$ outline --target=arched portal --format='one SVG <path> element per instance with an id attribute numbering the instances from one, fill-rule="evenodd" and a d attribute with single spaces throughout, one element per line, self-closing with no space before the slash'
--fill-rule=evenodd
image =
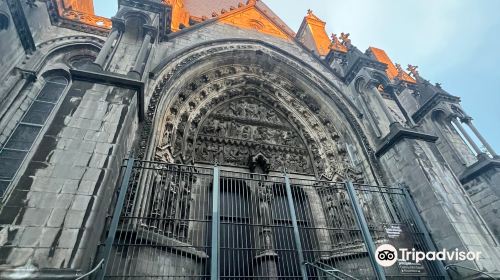
<path id="1" fill-rule="evenodd" d="M 210 250 L 219 247 L 222 257 L 219 263 L 220 273 L 228 277 L 275 277 L 294 278 L 299 276 L 300 271 L 286 268 L 290 265 L 300 267 L 297 251 L 301 248 L 308 252 L 305 257 L 310 260 L 321 258 L 335 246 L 334 241 L 323 228 L 328 225 L 325 220 L 326 210 L 321 204 L 314 182 L 350 181 L 375 183 L 379 180 L 370 147 L 358 122 L 356 110 L 334 85 L 334 77 L 329 80 L 309 68 L 302 67 L 296 59 L 272 49 L 261 42 L 230 43 L 202 45 L 185 53 L 174 54 L 152 74 L 157 82 L 153 90 L 145 96 L 148 106 L 137 154 L 153 167 L 143 172 L 131 194 L 133 203 L 128 207 L 135 217 L 145 217 L 139 227 L 149 234 L 176 244 L 171 251 L 156 253 L 176 264 L 171 266 L 177 273 L 188 266 L 205 275 L 209 274 Z M 291 228 L 293 207 L 294 203 L 304 245 L 296 246 Z M 291 178 L 303 180 L 300 184 L 289 186 L 293 191 L 285 193 L 284 168 Z M 210 239 L 211 227 L 219 222 L 221 242 Z M 220 198 L 220 211 L 208 212 L 212 203 Z M 210 171 L 215 163 L 221 167 L 220 172 Z"/>
<path id="2" fill-rule="evenodd" d="M 329 102 L 314 94 L 314 89 L 304 87 L 290 76 L 283 76 L 274 69 L 270 73 L 268 62 L 257 65 L 239 64 L 232 63 L 211 68 L 199 73 L 195 77 L 181 78 L 184 82 L 168 100 L 164 97 L 158 104 L 153 131 L 154 136 L 150 141 L 149 158 L 161 161 L 183 163 L 218 163 L 248 169 L 248 158 L 260 153 L 269 158 L 272 171 L 282 171 L 285 166 L 292 172 L 308 174 L 320 178 L 337 181 L 350 178 L 356 181 L 373 180 L 373 174 L 369 168 L 365 174 L 362 166 L 353 166 L 349 148 L 359 157 L 363 157 L 363 147 L 354 137 L 346 117 L 331 109 Z M 157 87 L 158 92 L 166 89 Z"/>

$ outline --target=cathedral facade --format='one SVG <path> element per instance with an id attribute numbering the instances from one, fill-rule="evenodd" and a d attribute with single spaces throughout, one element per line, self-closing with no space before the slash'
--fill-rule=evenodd
<path id="1" fill-rule="evenodd" d="M 500 279 L 500 158 L 482 136 L 460 104 L 460 98 L 424 78 L 415 66 L 394 64 L 384 50 L 372 47 L 360 52 L 347 33 L 327 35 L 324 22 L 309 10 L 296 33 L 260 0 L 120 0 L 117 14 L 111 19 L 95 15 L 92 0 L 4 0 L 0 6 L 0 279 L 465 279 Z M 479 252 L 480 257 L 467 259 L 413 261 L 397 259 L 391 267 L 379 264 L 381 244 L 418 251 Z"/>

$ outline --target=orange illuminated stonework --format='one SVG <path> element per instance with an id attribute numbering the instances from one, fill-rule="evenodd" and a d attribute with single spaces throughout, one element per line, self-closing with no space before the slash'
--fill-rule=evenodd
<path id="1" fill-rule="evenodd" d="M 88 14 L 94 14 L 94 9 L 93 0 L 65 0 L 63 1 L 64 9 L 66 10 L 70 10 L 77 11 Z"/>
<path id="2" fill-rule="evenodd" d="M 326 28 L 326 22 L 323 21 L 318 17 L 309 9 L 308 12 L 303 21 L 298 35 L 298 39 L 307 46 L 314 49 L 320 56 L 326 56 L 332 50 L 345 53 L 349 50 L 334 33 L 331 38 L 327 35 Z"/>
<path id="3" fill-rule="evenodd" d="M 58 11 L 59 16 L 64 19 L 88 25 L 101 29 L 108 30 L 112 28 L 112 23 L 110 19 L 103 17 L 94 15 L 94 11 L 93 0 L 56 0 Z"/>
<path id="4" fill-rule="evenodd" d="M 369 48 L 369 49 L 373 55 L 376 60 L 387 65 L 386 73 L 388 77 L 392 80 L 396 78 L 403 81 L 410 83 L 416 83 L 415 79 L 414 79 L 407 73 L 399 67 L 396 67 L 396 66 L 392 61 L 384 50 L 372 47 Z"/>
<path id="5" fill-rule="evenodd" d="M 199 23 L 210 19 L 214 19 L 221 23 L 228 24 L 242 28 L 254 30 L 270 35 L 285 39 L 293 39 L 294 35 L 281 26 L 279 22 L 274 21 L 265 11 L 262 11 L 259 5 L 259 0 L 248 0 L 244 5 L 242 1 L 235 5 L 224 8 L 223 3 L 215 1 L 208 3 L 212 7 L 217 7 L 208 14 L 200 14 L 195 12 L 196 16 L 192 15 L 184 0 L 161 0 L 164 4 L 172 7 L 171 31 L 176 32 L 185 27 L 189 27 L 193 23 Z"/>
<path id="6" fill-rule="evenodd" d="M 227 11 L 219 17 L 219 21 L 223 23 L 228 24 L 239 27 L 258 31 L 262 33 L 272 35 L 284 39 L 292 39 L 293 37 L 289 34 L 285 32 L 282 28 L 275 23 L 266 15 L 259 10 L 256 6 L 256 0 L 250 0 L 247 5 L 231 11 Z"/>
<path id="7" fill-rule="evenodd" d="M 327 22 L 321 21 L 317 16 L 316 17 L 310 9 L 305 19 L 306 23 L 310 29 L 318 51 L 320 55 L 327 55 L 330 50 L 331 41 L 327 34 L 325 27 Z"/>
<path id="8" fill-rule="evenodd" d="M 180 30 L 182 26 L 186 27 L 190 26 L 189 25 L 190 16 L 188 12 L 185 8 L 185 5 L 183 0 L 163 0 L 163 3 L 171 6 L 172 8 L 171 31 L 176 32 Z"/>

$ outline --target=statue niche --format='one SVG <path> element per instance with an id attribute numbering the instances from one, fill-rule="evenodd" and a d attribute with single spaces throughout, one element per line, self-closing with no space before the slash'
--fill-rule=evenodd
<path id="1" fill-rule="evenodd" d="M 218 162 L 219 164 L 250 169 L 249 160 L 260 153 L 269 160 L 269 171 L 283 171 L 285 166 L 289 172 L 309 174 L 314 174 L 309 152 L 300 134 L 284 116 L 273 108 L 252 97 L 234 99 L 225 103 L 211 112 L 200 127 L 196 141 L 195 162 L 206 163 Z"/>

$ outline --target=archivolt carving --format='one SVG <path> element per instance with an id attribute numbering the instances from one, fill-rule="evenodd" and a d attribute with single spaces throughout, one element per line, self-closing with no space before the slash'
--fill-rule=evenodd
<path id="1" fill-rule="evenodd" d="M 241 42 L 237 40 L 233 42 L 209 42 L 203 46 L 198 46 L 188 50 L 184 55 L 177 54 L 171 59 L 166 59 L 170 63 L 160 65 L 152 72 L 157 72 L 161 69 L 163 73 L 156 86 L 148 108 L 138 152 L 138 156 L 144 157 L 147 145 L 161 145 L 156 136 L 155 140 L 149 139 L 158 104 L 164 92 L 169 92 L 170 99 L 173 85 L 178 83 L 182 74 L 200 63 L 225 52 L 247 52 L 259 52 L 275 63 L 289 67 L 316 88 L 329 96 L 348 120 L 352 128 L 357 132 L 356 136 L 361 143 L 370 163 L 370 167 L 377 179 L 380 179 L 380 175 L 377 171 L 378 163 L 368 140 L 355 116 L 345 103 L 349 103 L 348 98 L 337 96 L 342 94 L 334 88 L 341 83 L 334 77 L 325 78 L 323 74 L 319 74 L 308 68 L 303 67 L 296 59 L 287 57 L 263 42 Z M 161 139 L 170 139 L 175 131 L 182 130 L 188 126 L 198 126 L 202 117 L 182 112 L 180 104 L 187 104 L 193 110 L 206 111 L 208 107 L 199 106 L 201 102 L 207 103 L 208 96 L 214 92 L 220 93 L 223 85 L 227 83 L 237 84 L 242 83 L 252 84 L 251 75 L 245 75 L 235 76 L 237 70 L 233 67 L 222 68 L 201 76 L 190 83 L 188 88 L 174 91 L 179 95 L 177 99 L 169 103 L 169 109 L 168 116 L 163 120 L 165 125 L 161 133 Z M 329 119 L 328 113 L 321 111 L 318 104 L 307 101 L 303 98 L 302 104 L 307 103 L 310 112 L 314 113 L 315 118 L 307 129 L 300 127 L 303 131 L 310 132 L 321 124 L 323 132 L 313 137 L 311 133 L 304 133 L 304 137 L 310 140 L 314 138 L 321 143 L 328 139 L 325 135 L 331 135 L 330 147 L 337 147 L 337 151 L 341 154 L 345 154 L 345 149 L 339 145 L 340 141 L 332 141 L 339 137 Z M 256 69 L 255 81 L 259 87 L 271 92 L 275 96 L 273 88 L 279 88 L 300 100 L 300 94 L 304 94 L 291 83 L 277 79 L 274 83 L 263 83 L 263 70 Z M 288 116 L 292 123 L 298 123 L 305 127 L 305 116 L 294 114 Z M 310 151 L 315 160 L 327 154 L 324 149 L 315 148 Z M 323 168 L 324 161 L 320 161 L 318 165 L 332 174 L 334 164 L 330 164 L 329 168 Z M 188 146 L 192 146 L 195 138 L 189 137 L 184 143 Z M 251 70 L 249 66 L 241 66 L 241 73 L 247 73 Z M 231 73 L 235 77 L 230 81 L 221 79 Z M 192 100 L 187 101 L 193 90 L 198 92 Z M 179 156 L 185 161 L 184 155 L 182 152 Z M 274 85 L 270 89 L 266 88 L 270 84 Z M 184 120 L 183 124 L 174 120 Z M 296 122 L 298 117 L 303 122 Z M 273 74 L 266 73 L 272 78 Z M 215 79 L 208 76 L 215 75 Z M 186 123 L 188 119 L 194 121 Z M 346 173 L 356 173 L 360 173 L 351 171 Z M 185 133 L 182 137 L 188 138 Z M 335 162 L 342 162 L 340 159 Z M 324 147 L 329 145 L 320 145 Z M 304 97 L 308 97 L 307 93 Z M 343 165 L 345 169 L 349 169 Z"/>
<path id="2" fill-rule="evenodd" d="M 285 79 L 255 66 L 231 65 L 206 72 L 186 86 L 172 103 L 164 120 L 164 126 L 157 147 L 172 146 L 172 156 L 178 162 L 186 163 L 215 161 L 226 164 L 240 166 L 248 166 L 248 158 L 260 152 L 270 158 L 272 170 L 279 171 L 286 167 L 292 172 L 315 174 L 320 177 L 335 180 L 350 178 L 362 180 L 361 172 L 351 167 L 342 139 L 317 101 Z M 160 152 L 164 148 L 157 148 L 157 156 Z"/>

